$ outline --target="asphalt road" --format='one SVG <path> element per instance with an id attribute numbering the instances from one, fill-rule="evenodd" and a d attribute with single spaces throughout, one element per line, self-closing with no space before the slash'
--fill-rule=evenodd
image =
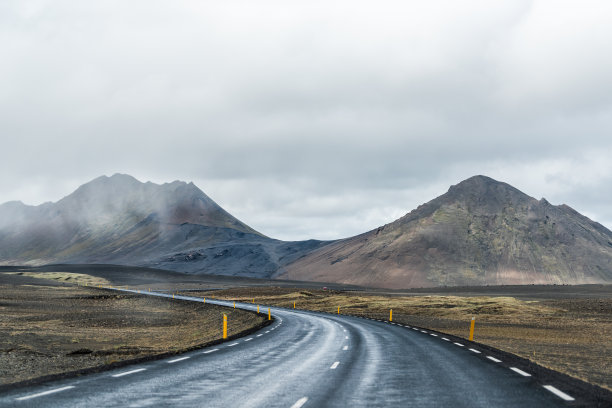
<path id="1" fill-rule="evenodd" d="M 567 395 L 538 384 L 526 372 L 518 371 L 486 353 L 428 331 L 390 323 L 347 316 L 271 308 L 275 321 L 272 325 L 243 338 L 167 359 L 138 364 L 116 370 L 19 389 L 0 395 L 0 406 L 31 407 L 272 407 L 300 408 L 305 407 L 545 407 L 567 406 Z M 230 306 L 230 302 L 206 300 L 210 303 Z M 244 309 L 255 309 L 253 304 L 236 304 Z"/>

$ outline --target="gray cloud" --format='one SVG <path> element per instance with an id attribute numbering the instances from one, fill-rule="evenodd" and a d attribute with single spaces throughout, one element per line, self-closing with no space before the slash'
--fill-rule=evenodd
<path id="1" fill-rule="evenodd" d="M 33 204 L 56 199 L 100 174 L 129 173 L 144 181 L 194 180 L 209 196 L 254 228 L 278 238 L 336 238 L 361 232 L 392 220 L 471 175 L 484 173 L 556 203 L 565 202 L 611 228 L 612 224 L 610 185 L 612 142 L 612 51 L 612 6 L 606 1 L 575 1 L 425 2 L 315 1 L 302 4 L 276 1 L 253 2 L 119 1 L 100 2 L 9 0 L 0 4 L 0 127 L 3 157 L 0 178 L 0 201 L 19 199 Z"/>

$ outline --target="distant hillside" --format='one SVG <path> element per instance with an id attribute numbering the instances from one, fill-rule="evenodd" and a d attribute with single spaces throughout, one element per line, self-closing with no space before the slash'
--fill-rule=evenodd
<path id="1" fill-rule="evenodd" d="M 554 206 L 543 200 L 535 200 L 509 185 L 483 176 L 476 176 L 451 187 L 447 193 L 423 205 L 396 221 L 369 232 L 324 246 L 291 263 L 279 277 L 299 280 L 328 281 L 389 288 L 471 285 L 612 283 L 612 232 L 578 213 L 566 205 Z"/>
<path id="2" fill-rule="evenodd" d="M 0 264 L 9 265 L 27 264 L 34 265 L 53 263 L 108 263 L 157 267 L 192 273 L 211 273 L 263 277 L 269 277 L 278 271 L 282 263 L 291 261 L 306 251 L 323 245 L 320 241 L 284 242 L 266 237 L 230 215 L 193 184 L 176 181 L 161 185 L 140 182 L 131 176 L 116 174 L 111 177 L 100 177 L 80 187 L 74 192 L 56 203 L 48 203 L 38 206 L 27 206 L 20 202 L 11 202 L 0 205 Z"/>

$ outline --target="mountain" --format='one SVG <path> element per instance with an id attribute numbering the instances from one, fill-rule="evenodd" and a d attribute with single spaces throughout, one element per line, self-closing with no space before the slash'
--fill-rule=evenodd
<path id="1" fill-rule="evenodd" d="M 345 283 L 376 287 L 399 288 L 471 285 L 612 283 L 612 232 L 583 216 L 566 205 L 555 206 L 528 196 L 511 186 L 483 176 L 475 176 L 451 187 L 447 193 L 421 206 L 394 222 L 357 236 L 336 241 L 308 241 L 286 242 L 267 237 L 232 216 L 192 183 L 177 181 L 165 184 L 143 183 L 128 175 L 115 174 L 111 177 L 98 177 L 57 202 L 33 206 L 14 201 L 0 205 L 0 265 L 38 265 L 56 263 L 99 263 L 154 267 L 188 273 L 204 273 Z"/>
<path id="2" fill-rule="evenodd" d="M 283 242 L 266 237 L 229 214 L 193 184 L 177 181 L 160 185 L 149 182 L 143 183 L 128 175 L 115 174 L 111 177 L 102 176 L 80 187 L 70 195 L 55 203 L 48 203 L 38 206 L 27 206 L 20 202 L 10 202 L 0 205 L 0 263 L 7 265 L 37 265 L 53 263 L 108 263 L 156 267 L 191 273 L 210 273 L 262 277 L 271 277 L 282 265 L 323 244 L 319 241 Z"/>
<path id="3" fill-rule="evenodd" d="M 315 250 L 286 266 L 279 277 L 299 280 L 326 281 L 390 288 L 473 285 L 612 283 L 612 232 L 601 225 L 585 217 L 566 205 L 553 206 L 544 199 L 537 200 L 508 185 L 484 176 L 475 176 L 451 187 L 447 193 L 421 206 L 394 222 L 352 238 L 340 240 Z"/>

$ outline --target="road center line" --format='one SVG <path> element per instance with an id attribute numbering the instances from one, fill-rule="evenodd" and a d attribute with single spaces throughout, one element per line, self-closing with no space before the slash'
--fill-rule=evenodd
<path id="1" fill-rule="evenodd" d="M 144 368 L 139 368 L 141 369 L 137 369 L 121 373 L 112 375 L 112 377 L 118 378 L 124 376 L 147 370 Z"/>
<path id="2" fill-rule="evenodd" d="M 491 356 L 485 356 L 489 359 L 497 363 L 501 362 L 502 361 L 498 359 Z"/>
<path id="3" fill-rule="evenodd" d="M 185 360 L 191 358 L 189 357 L 184 357 L 180 358 L 168 361 L 167 363 L 173 363 Z"/>
<path id="4" fill-rule="evenodd" d="M 544 388 L 561 398 L 566 401 L 574 401 L 575 399 L 569 395 L 559 390 L 555 387 L 551 385 L 543 385 Z"/>
<path id="5" fill-rule="evenodd" d="M 308 398 L 306 397 L 302 397 L 291 406 L 291 408 L 301 408 L 308 400 Z"/>
<path id="6" fill-rule="evenodd" d="M 330 369 L 336 369 L 338 367 L 339 363 L 338 361 L 336 362 L 335 362 L 331 365 Z"/>
<path id="7" fill-rule="evenodd" d="M 213 350 L 209 350 L 202 353 L 203 354 L 207 354 L 220 350 L 218 349 L 211 349 Z"/>
<path id="8" fill-rule="evenodd" d="M 63 387 L 46 391 L 35 394 L 25 396 L 17 398 L 15 399 L 18 400 L 26 400 L 55 393 L 70 389 L 75 388 L 75 386 L 66 386 L 64 387 Z"/>
<path id="9" fill-rule="evenodd" d="M 511 370 L 523 376 L 528 377 L 532 375 L 515 367 L 510 367 Z"/>

